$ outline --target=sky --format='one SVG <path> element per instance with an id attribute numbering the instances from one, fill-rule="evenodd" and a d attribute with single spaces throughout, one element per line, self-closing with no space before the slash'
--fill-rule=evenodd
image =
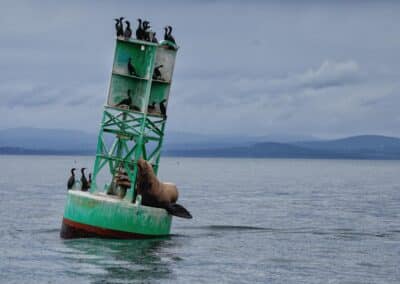
<path id="1" fill-rule="evenodd" d="M 131 21 L 135 29 L 137 17 L 149 19 L 160 40 L 163 28 L 167 23 L 174 27 L 173 34 L 180 48 L 177 57 L 168 108 L 167 131 L 246 136 L 263 136 L 279 134 L 333 138 L 363 134 L 380 134 L 400 137 L 400 2 L 391 1 L 129 1 L 0 1 L 0 129 L 26 127 L 74 129 L 97 133 L 108 90 L 115 44 L 114 17 L 123 16 Z"/>

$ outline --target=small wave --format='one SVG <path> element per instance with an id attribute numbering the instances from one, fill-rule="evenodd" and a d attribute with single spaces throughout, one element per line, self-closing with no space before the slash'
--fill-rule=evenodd
<path id="1" fill-rule="evenodd" d="M 270 230 L 269 228 L 257 227 L 253 226 L 249 226 L 231 225 L 211 225 L 207 227 L 212 230 L 235 230 L 233 231 L 240 230 Z"/>
<path id="2" fill-rule="evenodd" d="M 60 232 L 60 228 L 56 228 L 54 229 L 47 229 L 37 230 L 37 233 L 58 233 Z"/>
<path id="3" fill-rule="evenodd" d="M 34 234 L 51 233 L 58 233 L 60 230 L 60 228 L 42 229 L 21 229 L 19 228 L 14 230 L 17 232 L 26 232 Z"/>
<path id="4" fill-rule="evenodd" d="M 215 233 L 226 231 L 255 231 L 272 233 L 281 234 L 308 234 L 325 236 L 332 236 L 342 238 L 372 237 L 381 238 L 391 237 L 400 233 L 400 230 L 393 230 L 385 232 L 365 232 L 359 231 L 349 228 L 324 229 L 320 229 L 308 227 L 292 228 L 272 228 L 253 226 L 227 225 L 208 225 L 204 226 L 183 226 L 179 228 L 186 230 L 204 230 L 211 231 Z M 181 234 L 175 234 L 174 236 L 180 237 L 184 237 L 186 235 L 183 233 Z"/>
<path id="5" fill-rule="evenodd" d="M 261 227 L 251 226 L 250 226 L 230 225 L 208 225 L 204 226 L 185 226 L 179 227 L 183 229 L 198 230 L 202 230 L 221 231 L 238 231 L 257 230 L 272 230 L 274 229 Z"/>
<path id="6" fill-rule="evenodd" d="M 396 235 L 396 232 L 392 231 L 382 232 L 368 232 L 358 231 L 351 229 L 347 229 L 337 228 L 339 229 L 323 230 L 313 230 L 307 233 L 310 233 L 316 235 L 324 235 L 336 237 L 338 238 L 349 239 L 357 238 L 362 237 L 383 238 L 387 238 Z"/>
<path id="7" fill-rule="evenodd" d="M 361 266 L 375 268 L 375 267 L 378 268 L 382 266 L 380 265 L 379 265 L 367 262 L 358 262 L 360 263 L 356 263 Z"/>

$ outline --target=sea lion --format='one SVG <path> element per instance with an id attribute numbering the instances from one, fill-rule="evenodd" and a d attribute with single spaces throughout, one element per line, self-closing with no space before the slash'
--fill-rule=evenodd
<path id="1" fill-rule="evenodd" d="M 175 216 L 185 218 L 192 218 L 192 216 L 182 205 L 176 204 L 179 194 L 176 185 L 172 183 L 166 183 L 160 182 L 155 174 L 151 165 L 149 162 L 143 159 L 139 159 L 137 163 L 138 168 L 137 185 L 137 194 L 140 194 L 142 197 L 142 204 L 148 206 L 162 208 L 166 209 L 168 213 Z"/>

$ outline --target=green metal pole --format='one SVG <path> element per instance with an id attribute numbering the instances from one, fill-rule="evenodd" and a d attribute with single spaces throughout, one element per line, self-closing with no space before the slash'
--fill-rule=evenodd
<path id="1" fill-rule="evenodd" d="M 100 163 L 102 159 L 100 156 L 103 148 L 103 126 L 105 118 L 105 112 L 103 111 L 99 134 L 98 135 L 98 139 L 96 153 L 96 157 L 93 170 L 92 183 L 91 182 L 90 192 L 92 193 L 98 190 L 97 185 L 97 176 L 100 169 Z"/>

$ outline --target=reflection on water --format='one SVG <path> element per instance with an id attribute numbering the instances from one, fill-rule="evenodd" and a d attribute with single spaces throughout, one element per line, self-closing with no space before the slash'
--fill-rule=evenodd
<path id="1" fill-rule="evenodd" d="M 161 238 L 163 239 L 140 240 L 120 240 L 98 239 L 79 239 L 62 241 L 66 248 L 65 258 L 70 262 L 79 262 L 85 265 L 80 266 L 72 273 L 89 276 L 94 282 L 101 281 L 109 282 L 128 283 L 137 282 L 141 283 L 153 280 L 172 280 L 176 278 L 171 267 L 173 263 L 180 260 L 171 250 L 174 246 L 179 246 L 179 238 Z"/>

